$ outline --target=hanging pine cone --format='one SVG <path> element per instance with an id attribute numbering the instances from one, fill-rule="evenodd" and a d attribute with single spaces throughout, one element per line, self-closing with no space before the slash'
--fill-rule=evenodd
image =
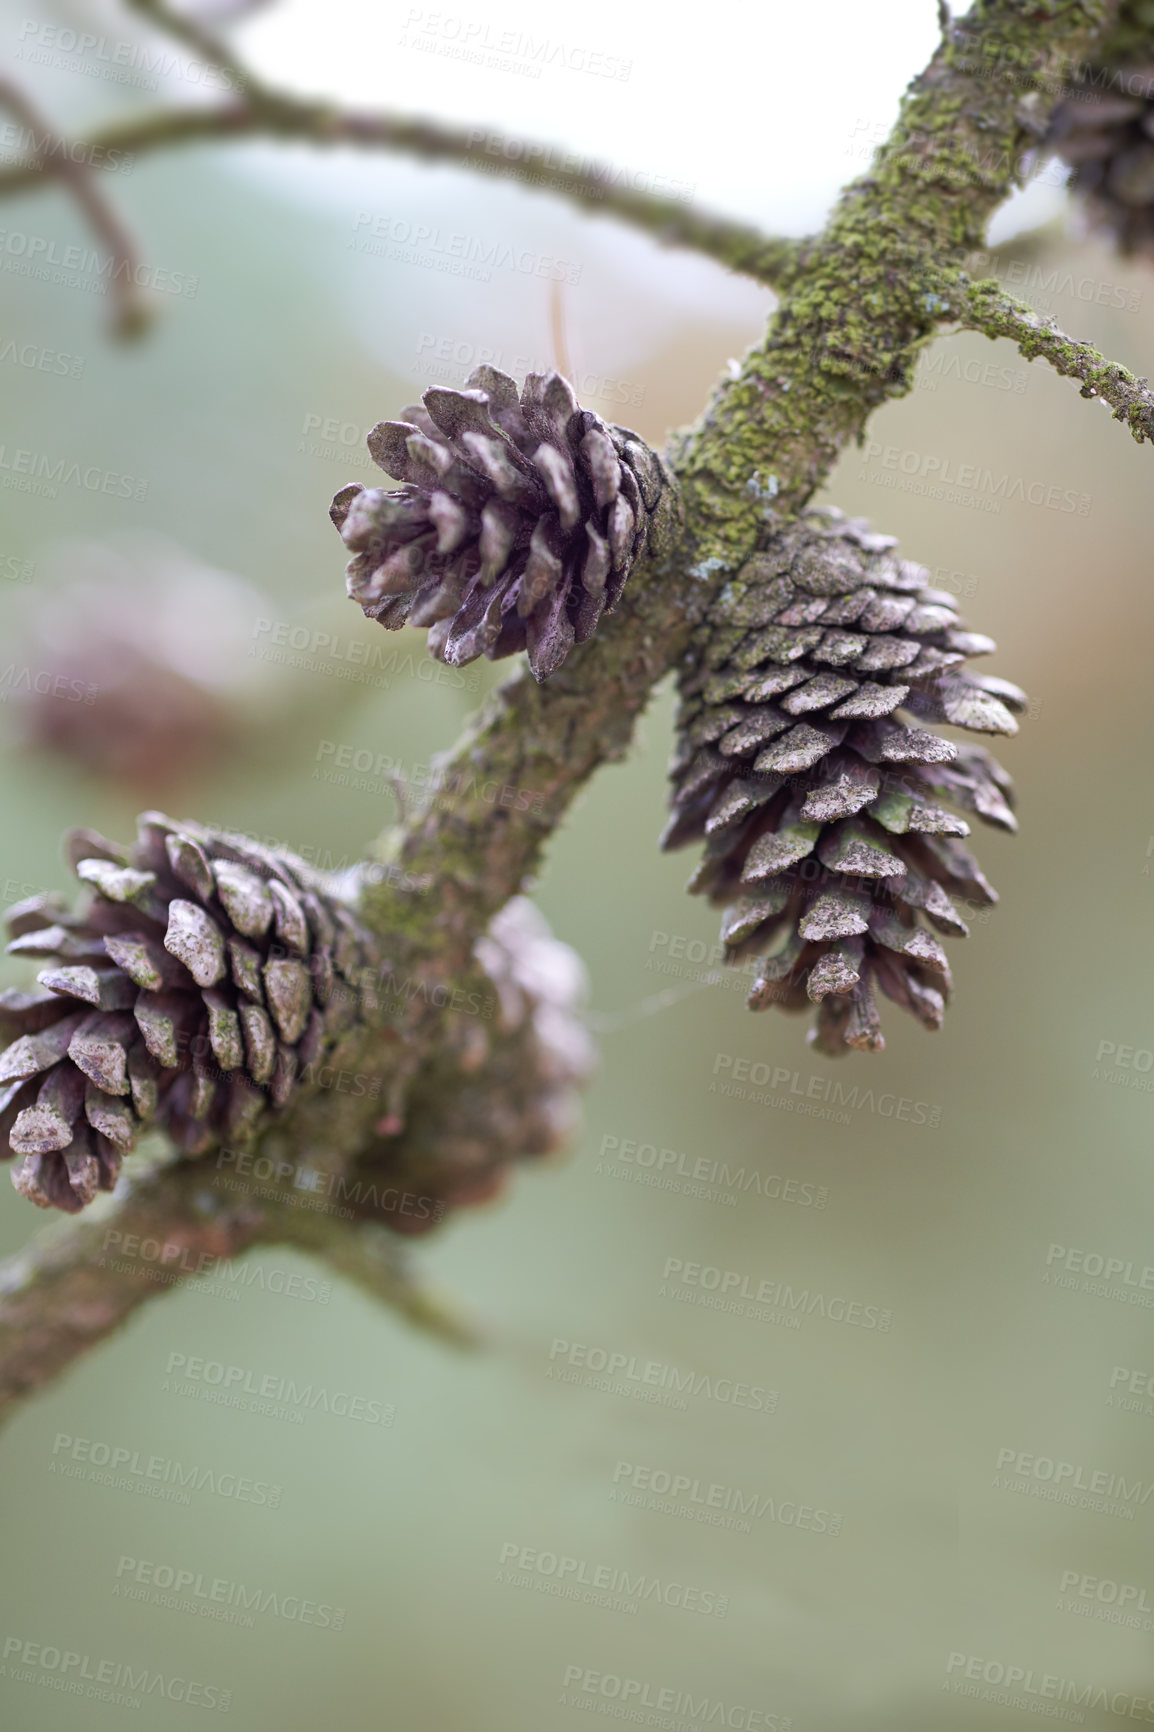
<path id="1" fill-rule="evenodd" d="M 1096 69 L 1102 84 L 1073 92 L 1058 107 L 1052 119 L 1047 145 L 1073 169 L 1069 184 L 1071 191 L 1082 198 L 1091 223 L 1109 233 L 1123 256 L 1139 255 L 1154 259 L 1154 67 L 1146 65 Z"/>
<path id="2" fill-rule="evenodd" d="M 949 988 L 947 961 L 939 943 L 917 919 L 921 912 L 939 932 L 964 935 L 967 929 L 950 895 L 983 905 L 997 898 L 961 841 L 969 826 L 936 803 L 941 797 L 1006 830 L 1015 830 L 1009 779 L 988 753 L 906 724 L 899 715 L 991 733 L 1014 733 L 1025 695 L 1005 681 L 961 673 L 964 659 L 994 650 L 992 640 L 964 631 L 950 594 L 926 587 L 927 570 L 893 555 L 896 538 L 869 533 L 865 522 L 831 511 L 809 513 L 750 560 L 719 600 L 711 642 L 681 679 L 680 741 L 672 769 L 674 815 L 661 842 L 668 849 L 705 837 L 706 853 L 689 887 L 727 909 L 721 930 L 729 961 L 763 957 L 749 1000 L 751 1008 L 819 1009 L 812 1041 L 826 1054 L 883 1048 L 874 985 L 930 1028 L 939 1028 Z"/>
<path id="3" fill-rule="evenodd" d="M 85 829 L 71 832 L 66 848 L 78 877 L 92 888 L 85 906 L 74 915 L 56 894 L 37 895 L 9 910 L 10 952 L 43 961 L 36 990 L 0 992 L 0 1035 L 10 1043 L 0 1055 L 0 1132 L 19 1161 L 12 1174 L 15 1187 L 38 1205 L 75 1212 L 116 1182 L 122 1159 L 145 1126 L 163 1125 L 180 1151 L 195 1156 L 218 1141 L 241 1141 L 266 1109 L 283 1107 L 300 1072 L 362 1015 L 373 950 L 368 936 L 304 863 L 288 853 L 149 812 L 138 819 L 138 841 L 126 850 Z"/>
<path id="4" fill-rule="evenodd" d="M 348 590 L 367 616 L 394 630 L 408 622 L 429 629 L 429 649 L 442 662 L 459 667 L 483 654 L 493 660 L 525 651 L 538 681 L 557 671 L 572 645 L 592 636 L 603 613 L 612 611 L 642 547 L 664 483 L 660 462 L 637 435 L 581 408 L 569 384 L 558 373 L 528 375 L 519 399 L 515 381 L 489 365 L 473 371 L 464 390 L 430 388 L 400 422 L 382 422 L 368 435 L 369 452 L 385 472 L 406 484 L 395 492 L 349 485 L 335 496 L 331 516 L 353 556 L 347 568 Z"/>

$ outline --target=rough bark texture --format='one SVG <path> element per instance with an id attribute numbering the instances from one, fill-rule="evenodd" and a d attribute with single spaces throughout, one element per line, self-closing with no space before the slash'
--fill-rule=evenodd
<path id="1" fill-rule="evenodd" d="M 1117 0 L 984 0 L 948 28 L 929 66 L 907 92 L 896 129 L 869 173 L 846 190 L 821 235 L 797 247 L 681 211 L 661 212 L 575 183 L 551 188 L 590 208 L 604 209 L 778 284 L 784 297 L 765 339 L 719 387 L 699 421 L 675 440 L 666 458 L 677 484 L 663 504 L 654 547 L 633 573 L 620 609 L 543 687 L 521 674 L 503 686 L 443 763 L 440 787 L 385 838 L 359 875 L 360 910 L 376 931 L 396 978 L 421 985 L 395 1004 L 387 1042 L 378 1036 L 362 1062 L 387 1079 L 387 1131 L 400 1130 L 409 1093 L 417 1104 L 404 1135 L 437 1138 L 422 1085 L 451 1047 L 460 1088 L 487 1086 L 470 1030 L 461 1031 L 435 988 L 484 980 L 472 951 L 491 918 L 522 886 L 580 787 L 599 765 L 621 757 L 653 687 L 680 660 L 721 585 L 739 586 L 741 566 L 763 537 L 801 509 L 880 404 L 909 390 L 920 349 L 942 328 L 961 321 L 1020 342 L 1103 393 L 1136 431 L 1146 429 L 1145 393 L 1081 355 L 1074 367 L 1056 334 L 1041 341 L 985 289 L 975 292 L 963 268 L 996 208 L 1019 181 L 1072 66 L 1087 60 L 1118 18 Z M 236 1192 L 208 1159 L 137 1182 L 99 1223 L 82 1222 L 8 1268 L 0 1314 L 0 1400 L 40 1385 L 163 1286 L 93 1261 L 102 1232 L 148 1230 L 218 1256 L 261 1242 L 294 1239 L 374 1285 L 380 1246 L 336 1219 Z M 463 135 L 388 117 L 343 117 L 327 106 L 278 97 L 249 78 L 243 95 L 221 108 L 146 117 L 104 132 L 101 141 L 135 149 L 257 132 L 382 144 L 434 159 L 470 162 Z M 311 1097 L 264 1135 L 257 1148 L 279 1159 L 350 1172 L 379 1145 L 381 1109 L 334 1095 Z M 35 167 L 0 175 L 0 192 L 30 185 Z M 402 1299 L 403 1309 L 435 1319 L 436 1307 Z M 396 1298 L 396 1272 L 390 1270 L 374 1287 Z M 508 804 L 493 800 L 492 787 L 517 791 Z"/>

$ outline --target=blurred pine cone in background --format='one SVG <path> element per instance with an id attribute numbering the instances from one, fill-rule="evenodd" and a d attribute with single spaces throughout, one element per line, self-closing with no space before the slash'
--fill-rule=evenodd
<path id="1" fill-rule="evenodd" d="M 13 709 L 23 742 L 123 788 L 136 799 L 161 800 L 218 763 L 250 725 L 247 711 L 261 704 L 269 676 L 249 656 L 257 621 L 275 611 L 257 589 L 238 578 L 204 565 L 166 540 L 140 536 L 109 543 L 76 543 L 58 549 L 47 561 L 45 593 L 30 616 L 13 673 L 0 692 Z"/>
<path id="2" fill-rule="evenodd" d="M 114 1185 L 122 1160 L 144 1127 L 162 1125 L 183 1154 L 198 1155 L 219 1140 L 242 1141 L 264 1112 L 284 1105 L 303 1071 L 356 1024 L 374 1016 L 376 954 L 371 940 L 318 874 L 287 852 L 147 812 L 138 822 L 138 842 L 126 849 L 90 831 L 73 831 L 66 844 L 72 865 L 91 893 L 76 914 L 55 894 L 36 895 L 9 911 L 10 952 L 42 962 L 34 990 L 0 992 L 0 1104 L 3 1154 L 21 1156 L 12 1174 L 16 1188 L 39 1205 L 74 1212 Z"/>
<path id="3" fill-rule="evenodd" d="M 475 949 L 483 974 L 461 992 L 465 1010 L 445 1015 L 444 1042 L 431 1065 L 420 1072 L 406 1107 L 404 1130 L 395 1137 L 380 1139 L 360 1161 L 344 1195 L 360 1216 L 382 1222 L 401 1234 L 415 1235 L 430 1231 L 449 1210 L 486 1201 L 502 1191 L 517 1162 L 550 1154 L 562 1146 L 576 1122 L 579 1092 L 593 1070 L 594 1048 L 580 1015 L 587 988 L 584 966 L 571 948 L 553 937 L 541 913 L 524 897 L 516 897 L 503 908 Z"/>
<path id="4" fill-rule="evenodd" d="M 988 753 L 899 720 L 899 715 L 991 733 L 1014 733 L 1026 697 L 1007 682 L 960 672 L 965 659 L 994 650 L 993 641 L 965 631 L 950 594 L 930 589 L 926 569 L 894 556 L 895 537 L 871 534 L 865 522 L 828 511 L 808 513 L 753 556 L 716 602 L 711 638 L 682 672 L 679 741 L 672 771 L 674 815 L 662 840 L 666 849 L 704 838 L 708 846 L 689 888 L 728 908 L 721 931 L 729 960 L 764 957 L 748 1002 L 752 1008 L 819 1009 L 812 1041 L 826 1054 L 883 1048 L 874 985 L 930 1028 L 940 1027 L 950 982 L 944 951 L 917 915 L 942 932 L 965 935 L 967 928 L 951 897 L 986 905 L 997 898 L 961 841 L 969 826 L 937 803 L 943 798 L 1006 830 L 1014 830 L 1009 779 Z"/>
<path id="5" fill-rule="evenodd" d="M 392 630 L 408 623 L 429 628 L 429 651 L 446 664 L 463 665 L 482 655 L 494 660 L 526 650 L 533 675 L 541 681 L 557 670 L 572 646 L 592 636 L 603 613 L 611 612 L 645 541 L 664 484 L 660 462 L 638 436 L 580 407 L 569 383 L 556 373 L 529 375 L 519 396 L 513 379 L 489 365 L 472 372 L 464 390 L 431 387 L 400 422 L 381 422 L 368 437 L 369 452 L 385 472 L 406 484 L 398 492 L 347 486 L 334 499 L 331 515 L 353 557 L 347 568 L 348 590 L 367 616 Z"/>
<path id="6" fill-rule="evenodd" d="M 1154 63 L 1094 69 L 1095 82 L 1085 88 L 1074 88 L 1054 112 L 1046 145 L 1073 169 L 1069 189 L 1082 201 L 1091 225 L 1110 234 L 1122 255 L 1154 259 Z"/>

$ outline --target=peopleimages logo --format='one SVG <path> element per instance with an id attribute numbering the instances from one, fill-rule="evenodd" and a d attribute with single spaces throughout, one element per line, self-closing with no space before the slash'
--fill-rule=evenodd
<path id="1" fill-rule="evenodd" d="M 91 705 L 97 701 L 98 689 L 94 684 L 47 670 L 35 670 L 28 667 L 17 668 L 14 662 L 0 672 L 0 703 L 7 702 L 12 695 L 22 692 L 29 696 L 34 692 L 42 696 Z"/>
<path id="2" fill-rule="evenodd" d="M 0 343 L 0 363 L 10 363 L 25 369 L 48 373 L 55 376 L 81 378 L 86 364 L 85 358 L 73 355 L 30 342 L 22 342 L 9 338 Z"/>
<path id="3" fill-rule="evenodd" d="M 1143 1508 L 1154 1493 L 1154 1483 L 1137 1478 L 1128 1480 L 1120 1473 L 1088 1468 L 1080 1464 L 1004 1447 L 997 1451 L 994 1487 L 1132 1520 L 1137 1510 Z"/>
<path id="4" fill-rule="evenodd" d="M 967 273 L 975 279 L 993 277 L 1017 287 L 1024 287 L 1036 305 L 1039 297 L 1066 295 L 1087 304 L 1092 303 L 1134 313 L 1140 309 L 1142 290 L 1091 277 L 1076 278 L 1069 269 L 1048 268 L 1025 259 L 1006 259 L 993 252 L 979 252 L 970 256 L 966 264 Z"/>
<path id="5" fill-rule="evenodd" d="M 458 231 L 449 232 L 433 225 L 361 210 L 354 221 L 352 247 L 359 252 L 407 263 L 414 263 L 487 282 L 493 269 L 506 269 L 518 274 L 577 286 L 581 280 L 582 264 L 500 241 L 487 240 Z"/>
<path id="6" fill-rule="evenodd" d="M 1143 1296 L 1154 1291 L 1154 1265 L 1137 1264 L 1134 1260 L 1052 1242 L 1047 1249 L 1044 1282 L 1058 1286 L 1073 1287 L 1153 1308 L 1154 1297 L 1148 1299 Z"/>
<path id="7" fill-rule="evenodd" d="M 841 1513 L 789 1499 L 701 1480 L 697 1477 L 619 1460 L 614 1468 L 612 1499 L 635 1506 L 749 1533 L 753 1521 L 768 1518 L 771 1522 L 819 1534 L 840 1535 L 844 1518 Z"/>
<path id="8" fill-rule="evenodd" d="M 651 1726 L 669 1723 L 642 1716 L 639 1710 L 677 1716 L 706 1725 L 727 1727 L 736 1732 L 790 1732 L 793 1718 L 767 1710 L 754 1708 L 671 1687 L 571 1664 L 563 1673 L 561 1704 Z"/>
<path id="9" fill-rule="evenodd" d="M 178 53 L 169 48 L 153 48 L 144 43 L 114 39 L 64 26 L 25 19 L 22 24 L 17 58 L 33 63 L 57 66 L 156 91 L 162 79 L 174 76 L 213 90 L 235 93 L 239 88 L 231 73 L 190 53 Z"/>
<path id="10" fill-rule="evenodd" d="M 787 1321 L 791 1327 L 799 1327 L 801 1317 L 816 1315 L 829 1321 L 882 1332 L 890 1330 L 893 1313 L 888 1309 L 792 1285 L 779 1280 L 759 1279 L 746 1273 L 669 1257 L 665 1262 L 659 1296 L 679 1299 L 764 1320 Z"/>
<path id="11" fill-rule="evenodd" d="M 613 1609 L 634 1612 L 644 1601 L 654 1601 L 669 1607 L 706 1616 L 724 1617 L 728 1610 L 730 1596 L 632 1572 L 622 1567 L 602 1564 L 508 1541 L 501 1546 L 496 1581 L 500 1585 L 532 1588 L 558 1597 L 585 1600 Z"/>
<path id="12" fill-rule="evenodd" d="M 143 1456 L 139 1449 L 58 1433 L 54 1439 L 49 1471 L 73 1478 L 80 1478 L 187 1504 L 190 1492 L 205 1491 L 239 1502 L 275 1508 L 280 1506 L 283 1487 L 210 1467 L 191 1465 L 160 1456 Z M 107 1474 L 82 1469 L 109 1469 Z"/>
<path id="13" fill-rule="evenodd" d="M 744 1166 L 731 1166 L 727 1160 L 692 1156 L 675 1150 L 608 1134 L 602 1136 L 596 1172 L 610 1172 L 620 1163 L 619 1176 L 700 1197 L 736 1204 L 737 1195 L 751 1191 L 764 1198 L 823 1210 L 828 1198 L 828 1187 Z"/>
<path id="14" fill-rule="evenodd" d="M 104 292 L 107 283 L 129 280 L 138 287 L 161 293 L 194 297 L 198 292 L 199 278 L 188 273 L 175 271 L 73 244 L 59 245 L 55 238 L 16 230 L 0 229 L 0 268 L 16 274 Z"/>
<path id="15" fill-rule="evenodd" d="M 1067 1570 L 1062 1573 L 1059 1585 L 1059 1594 L 1066 1595 L 1074 1591 L 1080 1598 L 1095 1602 L 1101 1606 L 1123 1608 L 1131 1604 L 1135 1610 L 1151 1614 L 1154 1610 L 1148 1600 L 1146 1588 L 1097 1577 L 1075 1570 Z"/>
<path id="16" fill-rule="evenodd" d="M 773 1106 L 785 1106 L 817 1116 L 830 1116 L 824 1109 L 843 1109 L 838 1122 L 849 1124 L 848 1111 L 864 1110 L 882 1117 L 938 1129 L 942 1106 L 884 1092 L 876 1095 L 872 1088 L 861 1089 L 856 1083 L 847 1087 L 841 1080 L 812 1073 L 804 1083 L 799 1071 L 718 1052 L 714 1058 L 710 1092 Z M 788 1094 L 778 1093 L 788 1084 Z"/>
<path id="17" fill-rule="evenodd" d="M 633 63 L 621 57 L 549 37 L 538 38 L 524 32 L 437 9 L 409 7 L 399 44 L 446 53 L 451 57 L 492 66 L 501 70 L 521 70 L 525 75 L 538 78 L 544 68 L 556 68 L 619 81 L 628 81 Z"/>
<path id="18" fill-rule="evenodd" d="M 661 1361 L 640 1359 L 637 1355 L 556 1337 L 551 1344 L 548 1377 L 559 1381 L 580 1382 L 683 1409 L 687 1405 L 683 1397 L 687 1395 L 758 1412 L 774 1412 L 779 1398 L 777 1391 L 724 1376 L 687 1371 Z M 661 1391 L 675 1399 L 662 1401 Z M 597 1383 L 585 1373 L 601 1379 Z"/>
<path id="19" fill-rule="evenodd" d="M 156 1267 L 156 1279 L 179 1280 L 192 1276 L 208 1278 L 219 1289 L 235 1291 L 251 1288 L 306 1302 L 329 1303 L 334 1290 L 331 1282 L 245 1259 L 231 1259 L 208 1252 L 195 1253 L 180 1240 L 172 1241 L 126 1233 L 110 1228 L 105 1233 L 95 1259 L 98 1264 L 124 1270 L 138 1263 Z"/>
<path id="20" fill-rule="evenodd" d="M 483 127 L 471 127 L 467 137 L 467 148 L 471 155 L 470 166 L 484 169 L 489 165 L 477 160 L 478 147 L 483 147 L 486 154 L 505 162 L 524 162 L 528 176 L 546 178 L 550 175 L 582 175 L 590 185 L 591 197 L 604 190 L 617 189 L 644 193 L 652 197 L 687 203 L 694 195 L 695 184 L 662 174 L 620 165 L 562 150 L 550 145 L 500 134 Z"/>
<path id="21" fill-rule="evenodd" d="M 211 1684 L 150 1671 L 147 1666 L 104 1659 L 15 1636 L 7 1636 L 0 1659 L 0 1677 L 52 1687 L 66 1693 L 110 1702 L 114 1705 L 139 1708 L 145 1696 L 163 1698 L 186 1705 L 224 1712 L 230 1708 L 232 1691 Z"/>
<path id="22" fill-rule="evenodd" d="M 1068 1709 L 1101 1709 L 1125 1718 L 1154 1724 L 1154 1700 L 1056 1675 L 1037 1672 L 1032 1668 L 953 1651 L 948 1657 L 944 1687 L 956 1694 L 980 1697 L 1000 1704 L 1027 1708 L 1034 1713 L 1081 1723 L 1085 1716 Z M 1057 1705 L 1052 1708 L 1042 1707 L 1044 1701 Z M 968 1687 L 986 1685 L 986 1690 Z"/>
<path id="23" fill-rule="evenodd" d="M 395 1421 L 395 1405 L 321 1385 L 299 1384 L 289 1377 L 258 1373 L 249 1368 L 171 1351 L 166 1361 L 166 1377 L 161 1389 L 174 1393 L 210 1396 L 226 1405 L 236 1405 L 249 1411 L 281 1417 L 303 1418 L 303 1413 L 317 1411 L 390 1428 Z"/>
<path id="24" fill-rule="evenodd" d="M 335 1607 L 298 1595 L 251 1587 L 224 1578 L 210 1577 L 190 1568 L 121 1555 L 116 1568 L 113 1595 L 158 1605 L 168 1609 L 187 1610 L 215 1620 L 254 1627 L 252 1612 L 320 1628 L 343 1629 L 346 1609 Z"/>
<path id="25" fill-rule="evenodd" d="M 90 493 L 101 493 L 139 502 L 146 498 L 148 490 L 147 480 L 54 456 L 43 452 L 0 444 L 0 485 L 54 499 L 60 486 L 77 486 Z"/>
<path id="26" fill-rule="evenodd" d="M 976 463 L 957 462 L 954 458 L 881 443 L 871 439 L 865 443 L 864 460 L 868 465 L 879 461 L 882 472 L 893 472 L 893 482 L 887 482 L 885 475 L 863 470 L 862 479 L 879 481 L 913 491 L 954 504 L 973 505 L 990 512 L 999 512 L 1003 502 L 1016 502 L 1049 508 L 1067 514 L 1090 515 L 1092 495 L 1058 484 L 995 472 Z"/>

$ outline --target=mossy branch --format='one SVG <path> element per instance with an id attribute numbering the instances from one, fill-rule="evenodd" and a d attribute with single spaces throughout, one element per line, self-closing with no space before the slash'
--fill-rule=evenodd
<path id="1" fill-rule="evenodd" d="M 975 66 L 1003 63 L 1024 67 L 1044 90 L 1065 65 L 1088 57 L 1118 11 L 1112 0 L 979 0 L 966 19 L 950 24 L 930 64 L 906 95 L 897 127 L 868 174 L 846 190 L 821 235 L 797 249 L 575 178 L 568 189 L 577 202 L 624 216 L 768 280 L 777 271 L 784 298 L 768 332 L 666 454 L 671 480 L 648 555 L 634 571 L 617 614 L 542 687 L 521 674 L 502 687 L 442 766 L 456 794 L 437 792 L 384 837 L 361 873 L 361 906 L 395 972 L 434 989 L 474 967 L 474 949 L 493 913 L 520 890 L 580 787 L 599 765 L 621 758 L 652 689 L 683 655 L 723 584 L 740 590 L 742 565 L 761 540 L 802 509 L 879 405 L 908 391 L 921 348 L 967 310 L 965 258 L 982 243 L 988 219 L 1017 183 L 1044 116 L 1044 102 L 1025 113 L 1015 81 L 983 78 Z M 260 1148 L 352 1173 L 359 1159 L 402 1162 L 409 1137 L 417 1170 L 460 1083 L 459 1112 L 495 1140 L 505 1092 L 519 1087 L 525 1058 L 504 1042 L 478 1060 L 475 1030 L 456 1026 L 431 992 L 414 996 L 384 1036 L 365 1031 L 365 1061 L 389 1079 L 387 1119 L 360 1102 L 313 1095 L 261 1137 Z M 0 1273 L 0 1400 L 41 1385 L 159 1289 L 154 1282 L 113 1279 L 93 1260 L 101 1223 L 84 1221 Z M 203 1158 L 130 1184 L 117 1217 L 237 1245 L 293 1239 L 382 1292 L 393 1279 L 376 1240 L 333 1216 L 294 1227 L 288 1198 L 247 1196 Z M 416 121 L 336 114 L 326 106 L 251 92 L 222 108 L 155 115 L 105 133 L 103 143 L 127 149 L 262 132 L 386 145 L 434 160 L 463 162 L 481 156 L 468 136 Z M 1082 382 L 1119 392 L 1132 384 L 1087 350 Z M 1049 360 L 1066 339 L 1024 326 L 1025 309 L 1013 309 L 1013 336 L 1031 335 Z M 474 791 L 488 783 L 538 796 L 504 806 Z M 28 167 L 0 176 L 0 192 L 31 184 L 43 170 Z M 402 1308 L 429 1315 L 423 1300 Z M 433 896 L 409 887 L 432 881 Z"/>
<path id="2" fill-rule="evenodd" d="M 959 319 L 961 326 L 995 339 L 1007 337 L 1027 360 L 1043 359 L 1064 377 L 1078 381 L 1082 398 L 1099 400 L 1112 408 L 1113 418 L 1126 424 L 1138 444 L 1154 438 L 1154 395 L 1145 378 L 1133 375 L 1127 368 L 1109 360 L 1090 344 L 1066 335 L 1053 320 L 1005 293 L 994 278 L 973 284 L 962 293 Z"/>

